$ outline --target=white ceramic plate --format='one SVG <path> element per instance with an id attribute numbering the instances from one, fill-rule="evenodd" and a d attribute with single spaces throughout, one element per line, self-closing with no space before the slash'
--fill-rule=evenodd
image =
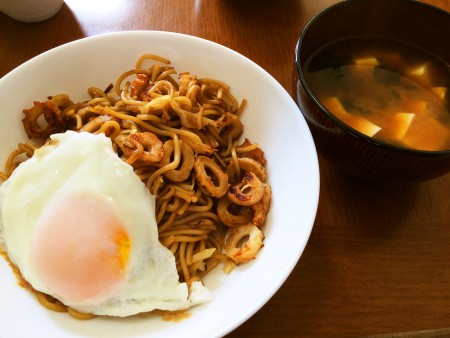
<path id="1" fill-rule="evenodd" d="M 264 231 L 266 238 L 264 247 L 255 260 L 236 269 L 228 276 L 219 268 L 206 278 L 205 284 L 212 291 L 213 301 L 192 309 L 190 318 L 177 323 L 165 322 L 158 318 L 98 318 L 88 321 L 78 321 L 65 314 L 51 312 L 41 307 L 30 293 L 18 286 L 9 266 L 0 257 L 0 337 L 110 337 L 216 337 L 225 335 L 244 322 L 266 303 L 284 282 L 300 258 L 311 232 L 317 209 L 319 190 L 319 172 L 316 151 L 310 132 L 298 108 L 287 92 L 263 69 L 245 57 L 223 46 L 198 38 L 175 33 L 152 31 L 134 31 L 108 34 L 78 40 L 46 52 L 25 63 L 5 76 L 0 81 L 1 122 L 0 127 L 0 164 L 4 164 L 8 154 L 18 143 L 27 139 L 22 127 L 22 109 L 31 107 L 34 100 L 44 100 L 49 95 L 68 93 L 73 100 L 87 99 L 86 89 L 91 86 L 105 88 L 123 72 L 132 68 L 140 55 L 146 53 L 158 54 L 170 59 L 178 72 L 188 71 L 201 77 L 212 77 L 228 83 L 238 100 L 247 99 L 248 104 L 242 118 L 245 127 L 244 136 L 261 145 L 268 161 L 268 178 L 273 190 L 271 210 Z"/>

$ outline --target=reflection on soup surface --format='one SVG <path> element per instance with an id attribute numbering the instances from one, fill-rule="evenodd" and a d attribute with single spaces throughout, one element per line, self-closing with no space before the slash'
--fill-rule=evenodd
<path id="1" fill-rule="evenodd" d="M 339 119 L 354 129 L 375 139 L 404 147 L 422 150 L 450 150 L 450 112 L 447 92 L 450 85 L 450 69 L 448 64 L 434 56 L 418 48 L 398 41 L 368 38 L 348 38 L 335 41 L 325 46 L 312 55 L 305 65 L 307 81 L 313 93 L 324 106 Z"/>

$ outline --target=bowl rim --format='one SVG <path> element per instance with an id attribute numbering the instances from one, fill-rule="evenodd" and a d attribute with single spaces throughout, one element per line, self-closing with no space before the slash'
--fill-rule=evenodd
<path id="1" fill-rule="evenodd" d="M 318 19 L 324 15 L 340 7 L 349 5 L 349 3 L 362 2 L 369 2 L 372 0 L 345 0 L 332 5 L 322 10 L 313 16 L 306 24 L 301 31 L 296 43 L 294 55 L 295 65 L 297 76 L 308 96 L 325 116 L 345 132 L 358 139 L 373 146 L 377 146 L 386 150 L 404 154 L 409 156 L 430 157 L 446 157 L 450 156 L 450 149 L 433 151 L 434 150 L 421 150 L 399 146 L 383 141 L 377 140 L 362 133 L 351 127 L 342 121 L 329 111 L 320 101 L 311 89 L 300 65 L 300 51 L 302 47 L 305 36 Z M 410 5 L 421 7 L 426 7 L 430 10 L 439 12 L 446 15 L 450 21 L 450 13 L 442 9 L 432 5 L 414 0 L 389 0 L 389 2 L 407 3 Z"/>

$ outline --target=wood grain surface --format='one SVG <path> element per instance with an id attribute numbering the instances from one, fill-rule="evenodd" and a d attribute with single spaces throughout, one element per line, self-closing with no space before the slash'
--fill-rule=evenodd
<path id="1" fill-rule="evenodd" d="M 350 337 L 395 333 L 450 328 L 450 175 L 419 184 L 384 184 L 369 182 L 342 174 L 320 158 L 321 184 L 319 208 L 310 239 L 298 264 L 286 282 L 271 300 L 255 315 L 229 335 L 229 337 Z M 31 24 L 18 22 L 0 12 L 0 77 L 4 75 L 27 60 L 47 50 L 70 41 L 107 32 L 130 30 L 160 30 L 184 33 L 211 40 L 231 48 L 251 59 L 265 69 L 291 93 L 294 47 L 301 30 L 310 18 L 322 9 L 338 1 L 332 0 L 281 0 L 277 1 L 227 0 L 67 0 L 60 12 L 46 21 Z M 450 11 L 450 0 L 429 0 L 425 1 Z"/>

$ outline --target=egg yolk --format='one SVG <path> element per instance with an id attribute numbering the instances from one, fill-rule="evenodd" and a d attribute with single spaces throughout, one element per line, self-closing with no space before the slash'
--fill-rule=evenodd
<path id="1" fill-rule="evenodd" d="M 109 203 L 101 198 L 84 194 L 66 196 L 51 204 L 44 212 L 36 227 L 37 231 L 32 243 L 32 258 L 34 266 L 45 287 L 61 300 L 79 301 L 84 302 L 105 297 L 114 292 L 124 279 L 131 245 L 129 236 Z"/>

